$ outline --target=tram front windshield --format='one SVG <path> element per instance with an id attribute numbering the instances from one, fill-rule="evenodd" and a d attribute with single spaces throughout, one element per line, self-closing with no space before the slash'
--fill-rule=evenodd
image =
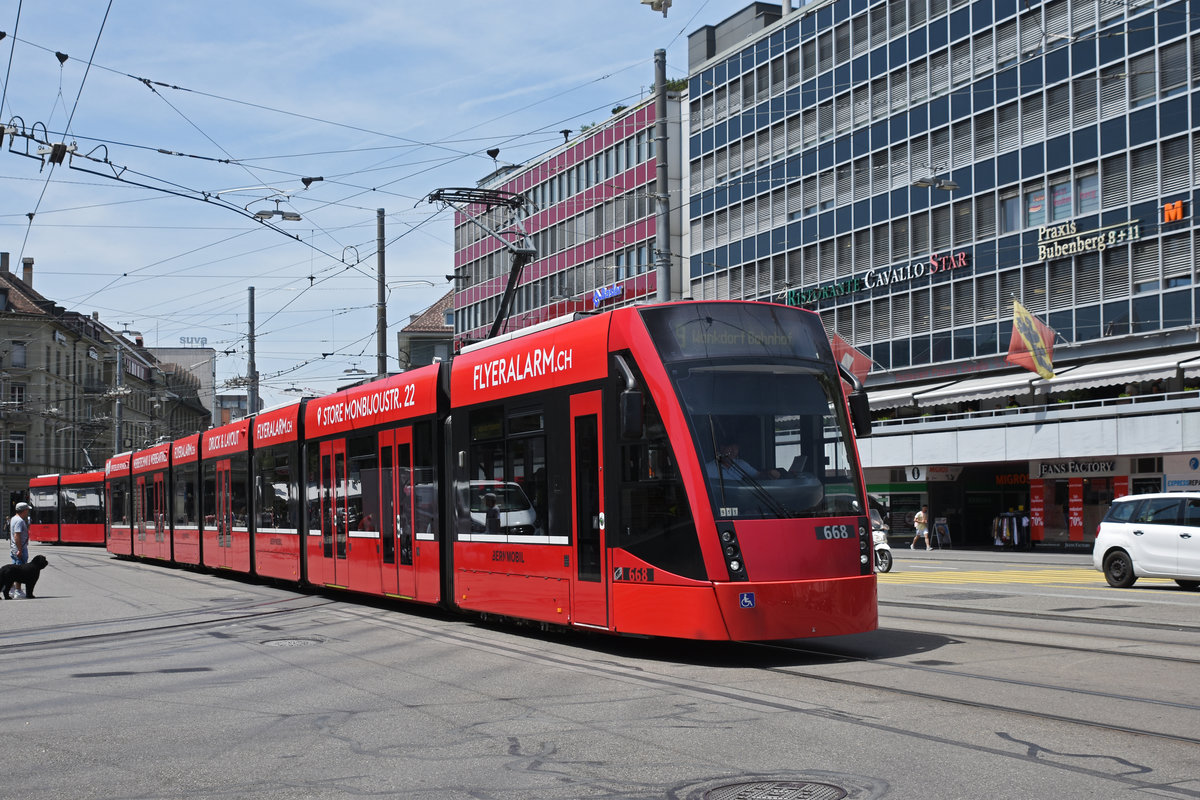
<path id="1" fill-rule="evenodd" d="M 736 365 L 694 368 L 676 382 L 690 419 L 717 518 L 791 518 L 863 513 L 855 466 L 844 436 L 844 415 L 838 415 L 840 398 L 828 389 L 829 380 L 804 368 L 778 364 Z"/>
<path id="2" fill-rule="evenodd" d="M 784 307 L 749 303 L 716 303 L 666 307 L 643 313 L 668 370 L 690 425 L 717 519 L 806 518 L 866 513 L 847 416 L 831 352 L 816 316 Z"/>

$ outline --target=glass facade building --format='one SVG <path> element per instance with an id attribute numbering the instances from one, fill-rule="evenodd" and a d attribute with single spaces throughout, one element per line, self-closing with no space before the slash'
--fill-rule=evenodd
<path id="1" fill-rule="evenodd" d="M 686 116 L 689 254 L 686 281 L 694 298 L 753 298 L 803 306 L 819 311 L 827 327 L 870 356 L 877 365 L 867 386 L 890 391 L 912 409 L 925 389 L 959 405 L 955 411 L 1003 408 L 1010 393 L 1027 409 L 1084 386 L 1135 384 L 1151 375 L 1138 362 L 1149 354 L 1178 356 L 1161 373 L 1167 388 L 1183 392 L 1200 372 L 1195 350 L 1200 299 L 1197 276 L 1200 242 L 1194 216 L 1200 154 L 1200 15 L 1183 2 L 1111 2 L 1107 0 L 833 0 L 792 11 L 691 64 Z M 1173 452 L 1186 458 L 1190 440 L 1147 440 L 1144 452 L 1085 433 L 1079 441 L 1063 437 L 1053 457 L 1037 454 L 1037 447 L 941 452 L 951 462 L 928 460 L 915 432 L 902 455 L 868 439 L 863 455 L 879 486 L 905 466 L 941 463 L 963 468 L 939 477 L 958 492 L 944 497 L 972 527 L 1009 505 L 1036 510 L 1044 537 L 1087 544 L 1087 524 L 1114 493 L 1153 487 L 1138 471 L 1155 472 L 1159 487 L 1170 484 Z M 1129 369 L 1090 382 L 1044 381 L 1006 365 L 1015 299 L 1059 333 L 1062 372 L 1123 358 Z M 998 490 L 971 522 L 968 477 Z M 963 429 L 980 421 L 951 418 L 943 433 L 964 442 Z M 911 490 L 937 502 L 943 488 L 928 482 Z M 976 391 L 946 391 L 945 386 L 972 376 Z M 1081 467 L 1075 452 L 1104 462 Z M 1005 429 L 1023 422 L 1016 417 L 993 424 Z"/>
<path id="2" fill-rule="evenodd" d="M 760 37 L 691 76 L 689 93 L 691 282 L 693 296 L 786 300 L 819 309 L 829 326 L 867 352 L 885 370 L 994 355 L 1007 350 L 1012 298 L 1017 298 L 1071 342 L 1193 325 L 1196 321 L 1192 162 L 1200 160 L 1200 138 L 1192 134 L 1193 105 L 1200 47 L 1187 5 L 1071 0 L 1027 4 L 1009 0 L 841 0 L 788 15 Z M 1164 219 L 1164 205 L 1178 211 Z"/>

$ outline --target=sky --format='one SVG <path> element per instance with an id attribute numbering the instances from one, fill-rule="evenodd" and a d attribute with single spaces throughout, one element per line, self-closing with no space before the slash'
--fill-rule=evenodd
<path id="1" fill-rule="evenodd" d="M 654 81 L 653 51 L 666 49 L 668 80 L 687 76 L 687 34 L 749 6 L 749 0 L 674 0 L 666 17 L 636 0 L 309 2 L 264 3 L 67 0 L 58 3 L 0 0 L 0 58 L 4 66 L 0 117 L 24 135 L 6 137 L 0 153 L 0 247 L 18 274 L 22 258 L 34 258 L 34 289 L 69 310 L 92 314 L 114 329 L 140 332 L 148 346 L 178 347 L 183 336 L 215 348 L 218 390 L 234 390 L 247 371 L 249 287 L 254 287 L 255 358 L 265 406 L 285 401 L 295 389 L 322 394 L 376 370 L 377 209 L 384 208 L 389 370 L 397 370 L 395 332 L 449 291 L 453 261 L 452 214 L 425 200 L 437 188 L 472 186 L 496 167 L 485 151 L 498 147 L 497 165 L 522 163 L 563 143 L 561 131 L 603 122 L 615 107 L 646 98 Z M 59 165 L 37 155 L 38 141 L 74 146 Z M 253 219 L 263 211 L 294 211 L 300 221 Z"/>

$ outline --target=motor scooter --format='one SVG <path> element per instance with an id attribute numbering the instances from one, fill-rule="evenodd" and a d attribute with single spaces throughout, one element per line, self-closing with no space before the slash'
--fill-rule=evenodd
<path id="1" fill-rule="evenodd" d="M 884 523 L 880 512 L 872 507 L 870 514 L 872 529 L 873 547 L 876 572 L 886 573 L 891 570 L 893 563 L 893 555 L 888 540 L 888 525 Z"/>

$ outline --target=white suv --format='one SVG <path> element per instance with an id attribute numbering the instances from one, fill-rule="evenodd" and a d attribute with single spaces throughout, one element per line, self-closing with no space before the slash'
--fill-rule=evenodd
<path id="1" fill-rule="evenodd" d="M 1188 492 L 1126 496 L 1115 500 L 1099 526 L 1093 550 L 1094 568 L 1103 571 L 1110 586 L 1121 588 L 1132 586 L 1138 577 L 1173 578 L 1183 589 L 1194 590 L 1200 587 L 1200 493 Z"/>

